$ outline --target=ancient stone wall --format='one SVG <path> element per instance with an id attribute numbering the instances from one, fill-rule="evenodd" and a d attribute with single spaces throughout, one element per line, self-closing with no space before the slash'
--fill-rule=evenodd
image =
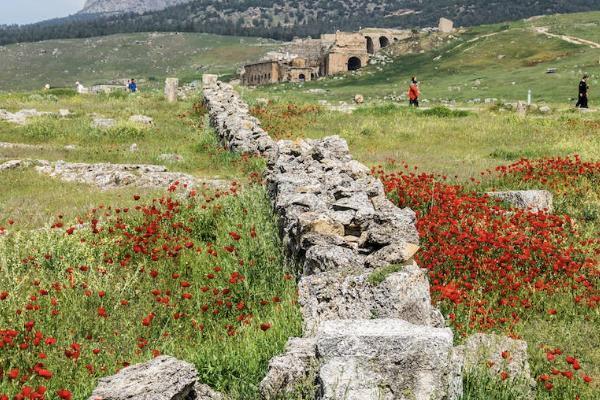
<path id="1" fill-rule="evenodd" d="M 431 305 L 427 274 L 414 263 L 413 256 L 418 250 L 418 236 L 415 226 L 415 213 L 409 209 L 399 209 L 386 198 L 382 185 L 364 165 L 352 159 L 345 141 L 337 136 L 316 140 L 272 141 L 231 86 L 211 79 L 205 79 L 204 97 L 213 124 L 224 146 L 234 151 L 258 153 L 268 158 L 266 177 L 268 194 L 279 221 L 280 232 L 288 259 L 296 266 L 299 279 L 299 301 L 304 319 L 304 337 L 290 340 L 284 354 L 273 359 L 268 374 L 261 384 L 262 396 L 267 399 L 288 394 L 304 380 L 317 376 L 319 399 L 455 399 L 461 391 L 460 364 L 454 358 L 452 331 L 445 327 L 441 313 Z"/>

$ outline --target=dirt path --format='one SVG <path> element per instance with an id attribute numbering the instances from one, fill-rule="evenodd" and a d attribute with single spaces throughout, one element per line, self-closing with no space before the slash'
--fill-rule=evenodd
<path id="1" fill-rule="evenodd" d="M 548 27 L 533 27 L 532 29 L 537 33 L 545 35 L 549 37 L 557 38 L 562 40 L 574 44 L 591 46 L 589 47 L 596 49 L 600 49 L 600 43 L 598 43 L 584 39 L 572 36 L 567 35 L 563 35 L 550 33 Z"/>

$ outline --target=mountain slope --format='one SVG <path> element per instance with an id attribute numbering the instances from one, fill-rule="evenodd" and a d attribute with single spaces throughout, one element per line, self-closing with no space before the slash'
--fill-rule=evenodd
<path id="1" fill-rule="evenodd" d="M 193 0 L 87 0 L 83 8 L 79 13 L 82 14 L 107 13 L 120 13 L 127 12 L 144 13 L 144 12 L 160 10 L 180 4 L 192 1 Z"/>
<path id="2" fill-rule="evenodd" d="M 0 30 L 0 44 L 56 38 L 86 37 L 126 32 L 157 31 L 172 31 L 205 32 L 220 34 L 269 37 L 279 39 L 290 39 L 295 36 L 313 36 L 337 30 L 355 30 L 362 26 L 411 28 L 436 25 L 440 17 L 452 18 L 457 25 L 468 26 L 527 18 L 535 15 L 600 10 L 600 2 L 596 0 L 494 0 L 304 0 L 194 0 L 156 11 L 105 16 L 105 14 L 79 14 L 71 18 L 20 27 L 8 27 Z M 101 4 L 117 4 L 117 0 L 97 0 L 87 5 Z M 159 0 L 126 0 L 123 4 L 146 3 Z"/>

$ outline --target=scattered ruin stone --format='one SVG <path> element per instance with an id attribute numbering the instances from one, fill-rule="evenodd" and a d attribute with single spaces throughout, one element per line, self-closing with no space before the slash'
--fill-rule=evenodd
<path id="1" fill-rule="evenodd" d="M 450 329 L 414 325 L 402 320 L 392 319 L 374 319 L 372 320 L 345 320 L 325 321 L 319 327 L 317 334 L 317 351 L 322 361 L 319 377 L 321 384 L 321 399 L 335 400 L 350 399 L 362 400 L 401 399 L 409 398 L 435 400 L 447 399 L 452 377 L 452 333 Z"/>
<path id="2" fill-rule="evenodd" d="M 141 115 L 134 115 L 129 118 L 130 122 L 139 124 L 147 126 L 150 126 L 154 124 L 153 118 L 147 116 Z"/>
<path id="3" fill-rule="evenodd" d="M 70 151 L 76 150 L 77 148 L 77 146 L 75 145 L 68 145 L 64 146 L 64 149 Z"/>
<path id="4" fill-rule="evenodd" d="M 0 148 L 4 148 L 7 149 L 11 148 L 26 149 L 38 149 L 42 147 L 43 146 L 28 144 L 22 143 L 18 143 L 0 142 Z"/>
<path id="5" fill-rule="evenodd" d="M 447 33 L 452 33 L 454 30 L 453 21 L 442 17 L 439 21 L 438 28 L 440 32 Z"/>
<path id="6" fill-rule="evenodd" d="M 138 150 L 138 145 L 135 143 L 134 143 L 130 145 L 129 151 L 133 153 L 133 152 L 137 152 Z"/>
<path id="7" fill-rule="evenodd" d="M 527 344 L 525 341 L 512 339 L 508 337 L 494 334 L 486 334 L 478 333 L 469 337 L 462 346 L 457 346 L 457 352 L 463 360 L 464 370 L 468 372 L 476 370 L 481 371 L 488 371 L 492 376 L 499 377 L 503 371 L 508 373 L 508 379 L 514 380 L 531 387 L 535 387 L 535 382 L 531 377 L 527 351 Z"/>
<path id="8" fill-rule="evenodd" d="M 312 375 L 316 373 L 317 366 L 316 349 L 316 340 L 313 338 L 290 338 L 287 343 L 284 353 L 271 359 L 269 363 L 269 369 L 267 374 L 260 384 L 260 389 L 261 397 L 266 400 L 278 399 L 283 398 L 296 390 L 298 386 L 304 384 Z"/>
<path id="9" fill-rule="evenodd" d="M 160 154 L 158 157 L 159 160 L 165 162 L 172 162 L 170 163 L 177 162 L 181 162 L 184 160 L 182 156 L 178 154 L 170 153 L 166 153 L 164 154 Z"/>
<path id="10" fill-rule="evenodd" d="M 166 78 L 164 91 L 166 100 L 171 103 L 176 102 L 177 100 L 179 81 L 177 78 Z"/>
<path id="11" fill-rule="evenodd" d="M 202 83 L 204 88 L 205 87 L 217 85 L 218 80 L 218 76 L 213 74 L 203 74 L 202 79 Z"/>
<path id="12" fill-rule="evenodd" d="M 549 191 L 543 190 L 519 190 L 515 191 L 493 192 L 488 192 L 487 195 L 491 197 L 497 198 L 510 204 L 514 207 L 532 211 L 533 212 L 545 211 L 551 213 L 553 210 L 553 196 Z"/>
<path id="13" fill-rule="evenodd" d="M 357 104 L 363 104 L 364 102 L 364 96 L 359 94 L 356 94 L 354 97 L 354 102 Z"/>
<path id="14" fill-rule="evenodd" d="M 20 160 L 10 160 L 0 164 L 0 172 L 19 168 L 26 166 L 24 161 Z"/>
<path id="15" fill-rule="evenodd" d="M 538 108 L 539 112 L 543 114 L 548 114 L 552 112 L 552 109 L 548 106 L 545 105 Z"/>
<path id="16" fill-rule="evenodd" d="M 517 104 L 515 109 L 517 114 L 520 116 L 525 116 L 527 112 L 527 106 L 525 102 L 519 101 Z"/>
<path id="17" fill-rule="evenodd" d="M 100 129 L 104 129 L 111 128 L 115 126 L 116 126 L 116 122 L 114 119 L 102 118 L 94 118 L 91 124 L 92 128 Z"/>
<path id="18" fill-rule="evenodd" d="M 158 165 L 128 164 L 118 164 L 100 163 L 96 164 L 74 163 L 69 163 L 62 161 L 52 163 L 46 162 L 35 167 L 38 172 L 69 182 L 77 182 L 92 185 L 104 190 L 126 186 L 154 188 L 166 188 L 178 181 L 182 187 L 186 184 L 188 188 L 204 185 L 213 188 L 226 188 L 230 185 L 227 181 L 216 179 L 200 180 L 188 174 L 176 172 L 168 172 L 166 167 Z"/>
<path id="19" fill-rule="evenodd" d="M 63 117 L 67 117 L 73 114 L 67 109 L 60 109 L 58 113 L 59 116 L 65 118 Z"/>
<path id="20" fill-rule="evenodd" d="M 5 121 L 19 125 L 26 125 L 30 118 L 35 117 L 51 115 L 53 113 L 47 112 L 41 112 L 34 109 L 24 109 L 14 113 L 9 112 L 3 109 L 0 109 L 0 120 L 5 120 Z"/>
<path id="21" fill-rule="evenodd" d="M 223 397 L 206 386 L 197 383 L 197 371 L 192 364 L 167 356 L 160 356 L 148 362 L 127 367 L 123 369 L 114 375 L 100 379 L 99 383 L 88 400 L 184 400 L 190 399 L 207 400 L 216 400 Z"/>

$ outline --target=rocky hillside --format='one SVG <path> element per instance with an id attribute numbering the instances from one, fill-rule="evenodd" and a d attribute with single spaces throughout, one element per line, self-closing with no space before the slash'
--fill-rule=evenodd
<path id="1" fill-rule="evenodd" d="M 133 12 L 138 13 L 160 10 L 173 6 L 192 1 L 190 0 L 87 0 L 80 14 L 111 13 Z"/>
<path id="2" fill-rule="evenodd" d="M 278 39 L 290 39 L 295 36 L 313 36 L 336 30 L 353 30 L 368 26 L 379 27 L 400 27 L 405 28 L 435 26 L 440 17 L 452 18 L 457 25 L 468 26 L 515 20 L 543 14 L 565 13 L 600 10 L 600 2 L 596 0 L 539 0 L 533 1 L 511 0 L 356 0 L 195 0 L 191 1 L 177 0 L 96 0 L 87 4 L 86 13 L 60 20 L 50 21 L 22 27 L 0 27 L 0 44 L 58 38 L 90 37 L 115 33 L 158 31 L 206 32 L 219 34 L 267 37 Z M 137 13 L 124 13 L 120 15 L 90 14 L 93 10 L 118 10 L 117 5 L 125 11 L 143 11 L 133 8 L 136 4 L 145 7 L 162 5 L 180 3 L 161 10 L 145 12 L 142 16 Z"/>

